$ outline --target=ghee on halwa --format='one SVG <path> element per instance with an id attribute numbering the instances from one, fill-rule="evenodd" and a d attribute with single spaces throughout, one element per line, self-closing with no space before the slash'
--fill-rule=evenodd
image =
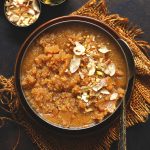
<path id="1" fill-rule="evenodd" d="M 38 115 L 48 122 L 65 127 L 86 127 L 94 123 L 100 122 L 107 116 L 111 114 L 115 111 L 119 101 L 121 100 L 125 93 L 126 81 L 126 63 L 118 45 L 107 35 L 103 32 L 98 31 L 94 28 L 83 25 L 72 24 L 68 26 L 59 26 L 54 29 L 41 34 L 33 43 L 29 48 L 23 59 L 21 74 L 21 84 L 26 98 L 30 105 Z"/>

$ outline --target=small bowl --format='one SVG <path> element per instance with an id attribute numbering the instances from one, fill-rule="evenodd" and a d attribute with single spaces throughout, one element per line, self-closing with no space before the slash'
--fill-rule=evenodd
<path id="1" fill-rule="evenodd" d="M 61 4 L 65 2 L 67 0 L 59 0 L 57 1 L 61 1 L 56 3 L 52 2 L 49 4 L 44 2 L 44 0 L 40 0 L 41 2 L 42 3 L 46 5 L 52 6 L 56 6 Z M 55 0 L 56 1 L 58 0 Z M 53 1 L 53 0 L 52 0 L 52 1 Z"/>
<path id="2" fill-rule="evenodd" d="M 5 0 L 4 7 L 4 13 L 7 20 L 13 25 L 17 27 L 23 28 L 28 27 L 35 23 L 39 18 L 41 14 L 41 4 L 39 0 L 35 0 L 36 4 L 37 3 L 39 10 L 39 15 L 35 20 L 35 21 L 28 25 L 20 26 L 22 25 L 18 26 L 20 25 L 16 25 L 18 24 L 11 21 L 10 20 L 8 17 L 6 7 L 7 7 L 6 4 L 7 0 Z"/>
<path id="3" fill-rule="evenodd" d="M 23 92 L 20 79 L 22 62 L 25 54 L 28 49 L 28 48 L 37 37 L 48 30 L 53 28 L 57 28 L 57 26 L 61 24 L 65 24 L 69 25 L 70 23 L 75 22 L 79 24 L 85 24 L 92 27 L 96 27 L 99 31 L 104 31 L 106 35 L 107 35 L 113 39 L 116 44 L 120 46 L 120 50 L 124 57 L 127 68 L 127 81 L 126 92 L 124 98 L 127 104 L 127 102 L 129 102 L 133 89 L 134 85 L 135 75 L 135 69 L 134 58 L 130 49 L 126 43 L 114 30 L 109 27 L 104 23 L 94 19 L 88 17 L 76 16 L 65 16 L 63 17 L 57 18 L 49 21 L 42 25 L 32 32 L 22 45 L 18 54 L 15 67 L 15 80 L 16 90 L 20 99 L 22 105 L 26 111 L 29 115 L 30 116 L 40 124 L 45 127 L 52 130 L 53 131 L 59 131 L 56 133 L 64 133 L 68 135 L 81 135 L 97 131 L 102 131 L 107 128 L 106 127 L 110 126 L 112 122 L 113 122 L 119 117 L 121 109 L 121 105 L 123 101 L 123 100 L 119 102 L 118 106 L 115 112 L 107 117 L 102 121 L 90 126 L 86 127 L 71 128 L 67 128 L 53 124 L 53 123 L 48 122 L 39 116 L 33 109 L 28 102 Z"/>

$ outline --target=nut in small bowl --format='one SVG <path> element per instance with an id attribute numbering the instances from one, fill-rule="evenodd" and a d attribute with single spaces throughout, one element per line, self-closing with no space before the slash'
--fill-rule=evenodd
<path id="1" fill-rule="evenodd" d="M 6 17 L 7 18 L 9 22 L 16 26 L 21 27 L 27 27 L 36 22 L 40 15 L 41 11 L 41 6 L 39 1 L 37 0 L 6 0 L 5 3 L 5 10 L 4 8 Z"/>
<path id="2" fill-rule="evenodd" d="M 56 6 L 61 4 L 65 2 L 67 0 L 40 0 L 42 3 L 50 6 Z"/>

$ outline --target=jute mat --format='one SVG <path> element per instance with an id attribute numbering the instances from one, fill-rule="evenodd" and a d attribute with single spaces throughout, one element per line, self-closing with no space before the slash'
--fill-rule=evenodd
<path id="1" fill-rule="evenodd" d="M 136 67 L 136 76 L 134 90 L 130 102 L 127 107 L 127 127 L 129 127 L 142 122 L 146 121 L 150 113 L 150 60 L 143 52 L 144 49 L 150 49 L 150 45 L 146 42 L 137 39 L 137 37 L 143 33 L 141 29 L 130 24 L 127 18 L 120 17 L 118 14 L 110 14 L 107 9 L 107 7 L 104 0 L 102 0 L 97 4 L 95 0 L 91 0 L 81 8 L 72 14 L 70 15 L 76 15 L 89 16 L 97 19 L 105 23 L 115 30 L 128 44 L 132 50 L 134 54 L 134 58 Z M 37 124 L 27 115 L 19 103 L 14 86 L 14 78 L 12 77 L 7 80 L 4 76 L 0 76 L 0 98 L 1 102 L 0 107 L 9 113 L 9 118 L 14 120 L 25 128 L 27 132 L 31 137 L 34 143 L 36 143 L 39 149 L 46 150 L 105 150 L 109 149 L 113 141 L 118 140 L 119 134 L 118 130 L 119 126 L 118 121 L 114 122 L 110 128 L 106 131 L 104 135 L 91 135 L 90 137 L 74 138 L 65 138 L 61 136 L 56 135 Z M 1 117 L 0 121 L 4 121 L 6 117 Z"/>

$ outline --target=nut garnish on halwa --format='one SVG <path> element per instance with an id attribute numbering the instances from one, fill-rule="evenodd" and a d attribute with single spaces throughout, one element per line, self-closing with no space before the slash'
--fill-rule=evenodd
<path id="1" fill-rule="evenodd" d="M 124 58 L 119 50 L 119 46 L 114 43 L 112 39 L 111 39 L 103 33 L 99 32 L 94 28 L 92 29 L 87 26 L 82 25 L 78 26 L 73 24 L 67 27 L 61 26 L 56 29 L 52 30 L 41 35 L 28 50 L 27 54 L 25 55 L 22 68 L 21 83 L 25 95 L 32 108 L 44 119 L 49 122 L 66 127 L 85 127 L 90 125 L 90 124 L 102 121 L 107 115 L 109 115 L 115 111 L 118 103 L 123 97 L 125 93 L 126 79 L 126 66 Z"/>

